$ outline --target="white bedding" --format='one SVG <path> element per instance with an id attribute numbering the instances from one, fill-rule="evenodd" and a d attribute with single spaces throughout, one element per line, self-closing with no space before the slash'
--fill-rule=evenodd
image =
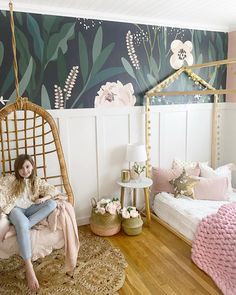
<path id="1" fill-rule="evenodd" d="M 216 213 L 220 206 L 229 202 L 236 201 L 236 193 L 232 193 L 229 197 L 229 201 L 215 201 L 199 200 L 195 200 L 185 196 L 181 196 L 180 198 L 174 198 L 172 194 L 163 192 L 158 194 L 154 197 L 153 210 L 157 216 L 170 225 L 188 239 L 192 241 L 198 224 L 201 220 L 203 218 L 211 214 Z"/>

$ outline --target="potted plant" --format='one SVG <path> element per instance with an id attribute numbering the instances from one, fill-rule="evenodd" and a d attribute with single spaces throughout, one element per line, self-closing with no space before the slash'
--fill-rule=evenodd
<path id="1" fill-rule="evenodd" d="M 92 232 L 100 236 L 111 236 L 119 232 L 120 230 L 121 224 L 121 220 L 119 215 L 119 211 L 121 207 L 120 201 L 116 198 L 110 199 L 104 199 L 104 198 L 97 202 L 95 198 L 92 198 L 91 202 L 92 204 L 92 211 L 90 221 L 90 225 Z"/>
<path id="2" fill-rule="evenodd" d="M 120 212 L 121 215 L 123 220 L 122 223 L 122 227 L 124 231 L 127 235 L 137 235 L 141 233 L 142 232 L 142 228 L 143 222 L 139 213 L 136 207 L 129 206 L 121 209 Z"/>
<path id="3" fill-rule="evenodd" d="M 136 162 L 135 162 L 131 170 L 131 178 L 134 179 L 140 179 L 141 174 L 145 171 L 145 167 L 147 166 L 143 165 L 142 165 Z"/>

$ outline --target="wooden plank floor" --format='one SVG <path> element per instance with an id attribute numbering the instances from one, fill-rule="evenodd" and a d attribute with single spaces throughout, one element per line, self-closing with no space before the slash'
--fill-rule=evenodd
<path id="1" fill-rule="evenodd" d="M 191 251 L 191 247 L 184 242 L 157 222 L 153 220 L 149 228 L 145 226 L 141 235 L 137 236 L 127 236 L 122 232 L 112 237 L 107 238 L 112 244 L 120 249 L 126 258 L 129 266 L 126 270 L 126 281 L 123 287 L 118 293 L 122 295 L 126 294 L 142 294 L 147 295 L 151 294 L 160 295 L 165 294 L 172 295 L 209 294 L 213 295 L 222 294 L 211 279 L 194 264 L 190 260 Z"/>

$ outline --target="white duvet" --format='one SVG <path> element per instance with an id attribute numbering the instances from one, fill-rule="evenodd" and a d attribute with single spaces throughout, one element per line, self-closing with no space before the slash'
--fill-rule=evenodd
<path id="1" fill-rule="evenodd" d="M 195 200 L 186 196 L 182 196 L 178 198 L 174 198 L 172 194 L 163 192 L 155 195 L 153 206 L 153 210 L 157 216 L 167 223 L 172 227 L 183 235 L 189 240 L 193 240 L 194 236 L 197 226 L 201 219 L 211 214 L 216 213 L 220 206 L 229 202 L 236 201 L 236 193 L 232 193 L 229 197 L 229 201 L 217 201 L 199 200 Z"/>

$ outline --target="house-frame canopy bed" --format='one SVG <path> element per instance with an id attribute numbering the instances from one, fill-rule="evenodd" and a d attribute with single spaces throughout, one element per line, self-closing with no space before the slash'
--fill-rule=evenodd
<path id="1" fill-rule="evenodd" d="M 218 118 L 218 111 L 219 95 L 226 94 L 236 94 L 236 89 L 216 89 L 206 81 L 192 71 L 192 70 L 197 69 L 208 67 L 218 67 L 222 65 L 228 65 L 236 63 L 236 59 L 225 59 L 227 60 L 222 60 L 189 66 L 185 66 L 181 68 L 175 72 L 151 89 L 145 94 L 145 137 L 147 153 L 146 169 L 146 173 L 149 178 L 152 174 L 151 155 L 151 130 L 150 101 L 152 97 L 161 96 L 168 96 L 191 95 L 199 94 L 206 95 L 214 95 L 213 107 L 212 112 L 212 128 L 211 151 L 211 166 L 216 169 L 217 158 L 217 154 L 219 147 L 219 143 L 217 139 L 217 128 L 219 123 Z M 179 78 L 182 74 L 185 74 L 193 81 L 199 84 L 204 87 L 202 90 L 180 91 L 165 91 L 168 87 L 170 85 Z M 156 220 L 173 232 L 182 239 L 189 244 L 191 244 L 191 240 L 187 238 L 167 223 L 152 213 L 152 218 Z"/>
<path id="2" fill-rule="evenodd" d="M 191 70 L 207 67 L 217 67 L 236 63 L 236 59 L 228 59 L 208 63 L 184 67 L 180 69 L 150 90 L 146 93 L 145 98 L 146 103 L 145 108 L 145 126 L 147 157 L 147 176 L 152 177 L 155 184 L 163 175 L 159 167 L 156 168 L 151 166 L 151 132 L 150 99 L 153 97 L 165 96 L 192 95 L 200 94 L 205 95 L 214 95 L 214 101 L 212 111 L 211 164 L 213 168 L 209 167 L 207 163 L 194 162 L 194 170 L 199 169 L 198 175 L 191 174 L 187 175 L 188 172 L 185 166 L 180 166 L 182 170 L 179 175 L 166 180 L 166 183 L 174 185 L 179 181 L 183 183 L 187 180 L 191 179 L 200 185 L 207 183 L 208 189 L 213 191 L 214 185 L 225 180 L 223 198 L 196 198 L 197 185 L 192 195 L 185 194 L 184 188 L 176 194 L 176 186 L 172 193 L 169 191 L 157 191 L 156 194 L 152 188 L 154 200 L 152 218 L 160 223 L 171 231 L 187 243 L 192 246 L 192 252 L 191 257 L 194 263 L 211 277 L 224 294 L 236 294 L 236 259 L 235 255 L 236 251 L 236 246 L 235 242 L 236 238 L 236 194 L 233 190 L 231 184 L 231 171 L 234 169 L 233 164 L 229 164 L 216 168 L 219 145 L 217 134 L 217 127 L 219 127 L 218 112 L 219 95 L 224 94 L 236 94 L 236 89 L 216 89 Z M 204 90 L 178 91 L 164 91 L 171 83 L 179 78 L 184 73 L 188 75 L 198 85 L 204 86 Z M 173 174 L 174 168 L 172 164 L 172 170 L 168 170 Z M 220 191 L 223 186 L 221 182 L 219 189 Z M 185 163 L 180 160 L 180 164 Z M 206 188 L 204 194 L 207 195 Z"/>

